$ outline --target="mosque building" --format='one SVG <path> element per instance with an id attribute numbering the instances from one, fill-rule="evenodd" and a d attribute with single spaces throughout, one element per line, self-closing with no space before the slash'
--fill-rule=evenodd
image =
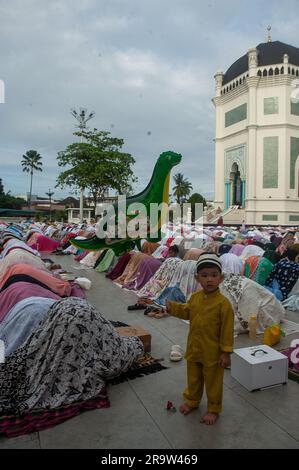
<path id="1" fill-rule="evenodd" d="M 216 111 L 215 164 L 215 198 L 214 205 L 222 209 L 224 217 L 232 211 L 239 209 L 248 224 L 299 225 L 299 52 L 299 48 L 277 41 L 272 41 L 268 26 L 268 40 L 251 49 L 229 67 L 225 73 L 217 72 L 215 76 L 216 86 L 216 95 L 213 99 Z"/>

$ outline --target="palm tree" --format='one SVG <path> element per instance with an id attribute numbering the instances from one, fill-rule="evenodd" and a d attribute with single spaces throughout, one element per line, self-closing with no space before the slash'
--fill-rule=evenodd
<path id="1" fill-rule="evenodd" d="M 189 182 L 187 178 L 184 178 L 184 176 L 182 173 L 178 173 L 173 177 L 175 185 L 173 188 L 173 193 L 176 198 L 176 202 L 179 204 L 182 204 L 190 193 L 192 189 L 192 185 L 190 181 Z"/>
<path id="2" fill-rule="evenodd" d="M 33 175 L 33 171 L 42 171 L 42 164 L 41 160 L 42 158 L 40 154 L 36 151 L 34 150 L 28 150 L 24 156 L 23 154 L 23 159 L 21 162 L 22 167 L 24 172 L 30 173 L 30 184 L 29 205 L 29 209 L 31 208 L 32 186 Z"/>

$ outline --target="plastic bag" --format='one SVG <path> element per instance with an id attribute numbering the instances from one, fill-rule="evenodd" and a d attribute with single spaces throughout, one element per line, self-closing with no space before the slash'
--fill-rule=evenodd
<path id="1" fill-rule="evenodd" d="M 264 334 L 263 340 L 263 344 L 270 346 L 272 346 L 280 342 L 280 336 L 284 334 L 283 333 L 279 325 L 277 324 L 273 324 L 265 329 Z"/>
<path id="2" fill-rule="evenodd" d="M 75 279 L 75 283 L 76 283 L 82 288 L 86 290 L 89 290 L 91 287 L 91 281 L 88 279 L 83 277 L 79 277 Z"/>

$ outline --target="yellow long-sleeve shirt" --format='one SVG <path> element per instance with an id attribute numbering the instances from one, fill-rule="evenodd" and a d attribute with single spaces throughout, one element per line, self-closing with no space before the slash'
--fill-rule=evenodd
<path id="1" fill-rule="evenodd" d="M 190 321 L 190 326 L 185 357 L 188 361 L 195 362 L 199 362 L 207 366 L 212 366 L 217 363 L 222 352 L 233 352 L 234 313 L 231 305 L 228 299 L 218 291 L 207 294 L 201 291 L 194 293 L 186 304 L 180 304 L 176 302 L 169 302 L 170 306 L 169 313 L 173 316 Z"/>

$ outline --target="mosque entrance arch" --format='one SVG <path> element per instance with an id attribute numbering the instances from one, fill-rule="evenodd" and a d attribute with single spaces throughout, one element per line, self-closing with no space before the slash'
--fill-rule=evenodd
<path id="1" fill-rule="evenodd" d="M 241 145 L 225 149 L 224 154 L 224 186 L 225 210 L 232 206 L 239 206 L 245 208 L 246 200 L 246 144 L 241 144 Z"/>
<path id="2" fill-rule="evenodd" d="M 230 205 L 233 205 L 242 206 L 243 198 L 243 194 L 242 181 L 238 164 L 235 162 L 232 166 L 230 174 L 230 185 L 231 189 L 230 200 Z"/>

